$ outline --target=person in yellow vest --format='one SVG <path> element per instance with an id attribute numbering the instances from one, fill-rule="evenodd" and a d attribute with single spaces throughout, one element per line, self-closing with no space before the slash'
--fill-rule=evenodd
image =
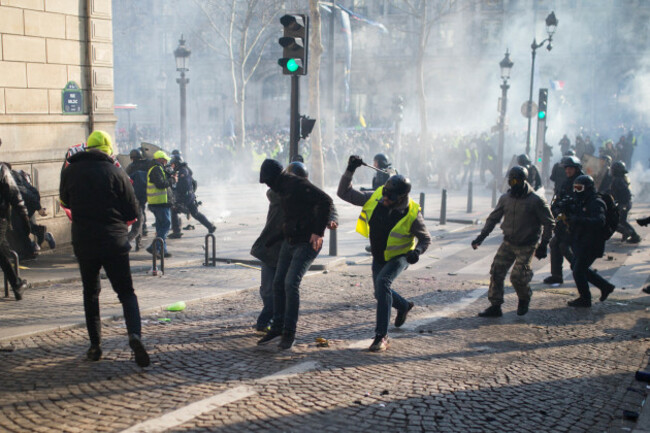
<path id="1" fill-rule="evenodd" d="M 392 307 L 397 310 L 395 326 L 399 327 L 403 325 L 409 312 L 415 304 L 406 300 L 391 288 L 393 281 L 408 265 L 417 263 L 421 254 L 426 251 L 431 242 L 431 237 L 424 223 L 424 219 L 419 205 L 409 197 L 411 182 L 402 175 L 390 176 L 385 185 L 373 191 L 362 192 L 351 187 L 354 171 L 364 163 L 359 156 L 351 155 L 349 160 L 347 169 L 340 179 L 337 195 L 346 202 L 363 207 L 357 222 L 356 230 L 362 235 L 369 238 L 372 257 L 372 273 L 375 296 L 377 303 L 375 338 L 369 349 L 374 352 L 385 351 L 389 344 L 387 336 Z"/>
<path id="2" fill-rule="evenodd" d="M 154 153 L 153 158 L 155 162 L 147 172 L 147 202 L 149 209 L 155 216 L 155 220 L 156 236 L 163 239 L 163 251 L 164 257 L 171 257 L 171 255 L 167 250 L 166 240 L 171 224 L 171 198 L 168 189 L 174 184 L 174 178 L 168 175 L 165 169 L 165 165 L 169 164 L 170 158 L 163 150 L 159 150 Z M 153 255 L 153 243 L 145 250 Z"/>

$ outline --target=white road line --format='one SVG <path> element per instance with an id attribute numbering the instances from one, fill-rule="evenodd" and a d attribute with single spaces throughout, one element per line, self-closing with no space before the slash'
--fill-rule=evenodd
<path id="1" fill-rule="evenodd" d="M 419 316 L 418 320 L 410 320 L 398 329 L 405 331 L 414 331 L 417 327 L 434 322 L 442 318 L 447 317 L 465 308 L 487 292 L 487 287 L 480 287 L 472 291 L 466 296 L 459 301 L 430 314 L 423 316 Z M 349 349 L 367 349 L 372 342 L 372 339 L 365 339 L 363 340 L 352 340 L 347 347 Z"/>
<path id="2" fill-rule="evenodd" d="M 641 248 L 634 251 L 617 270 L 609 281 L 618 288 L 635 289 L 641 288 L 645 283 L 650 273 L 650 263 L 648 260 L 648 253 L 647 248 Z"/>
<path id="3" fill-rule="evenodd" d="M 485 275 L 488 276 L 494 256 L 494 254 L 486 254 L 483 258 L 479 259 L 457 271 L 454 271 L 458 274 Z"/>
<path id="4" fill-rule="evenodd" d="M 145 421 L 120 432 L 123 433 L 156 433 L 163 432 L 187 422 L 203 414 L 214 410 L 223 406 L 256 394 L 257 390 L 253 386 L 242 385 L 193 403 L 181 408 L 156 418 Z M 258 379 L 253 383 L 262 384 L 277 380 L 286 379 L 316 368 L 318 364 L 313 361 L 301 363 L 265 377 Z"/>
<path id="5" fill-rule="evenodd" d="M 471 236 L 453 241 L 451 244 L 427 250 L 421 257 L 421 259 L 417 264 L 408 266 L 407 271 L 413 271 L 418 270 L 444 259 L 445 259 L 471 247 L 471 242 L 476 236 Z"/>

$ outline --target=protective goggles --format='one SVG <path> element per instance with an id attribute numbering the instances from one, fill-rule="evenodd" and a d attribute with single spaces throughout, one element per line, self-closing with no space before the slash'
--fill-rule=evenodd
<path id="1" fill-rule="evenodd" d="M 583 192 L 585 189 L 585 185 L 581 184 L 574 184 L 573 187 L 573 191 L 579 193 Z"/>

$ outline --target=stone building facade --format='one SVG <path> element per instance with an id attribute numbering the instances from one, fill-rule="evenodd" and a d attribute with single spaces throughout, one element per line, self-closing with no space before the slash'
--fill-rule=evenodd
<path id="1" fill-rule="evenodd" d="M 92 129 L 102 129 L 114 135 L 115 123 L 113 93 L 113 60 L 111 0 L 0 0 L 0 136 L 2 143 L 0 150 L 0 161 L 10 162 L 15 169 L 22 169 L 30 173 L 42 197 L 42 205 L 48 209 L 48 216 L 41 219 L 62 243 L 70 240 L 69 222 L 59 207 L 57 202 L 60 171 L 67 147 L 83 142 Z M 78 90 L 68 94 L 65 103 L 63 89 L 78 86 Z"/>

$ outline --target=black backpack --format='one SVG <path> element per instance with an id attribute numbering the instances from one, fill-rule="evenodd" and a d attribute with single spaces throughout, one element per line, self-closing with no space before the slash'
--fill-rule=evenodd
<path id="1" fill-rule="evenodd" d="M 603 233 L 605 240 L 609 240 L 616 231 L 619 223 L 620 216 L 618 207 L 611 194 L 605 193 L 597 193 L 598 198 L 604 202 L 606 206 L 606 223 L 604 228 Z"/>

